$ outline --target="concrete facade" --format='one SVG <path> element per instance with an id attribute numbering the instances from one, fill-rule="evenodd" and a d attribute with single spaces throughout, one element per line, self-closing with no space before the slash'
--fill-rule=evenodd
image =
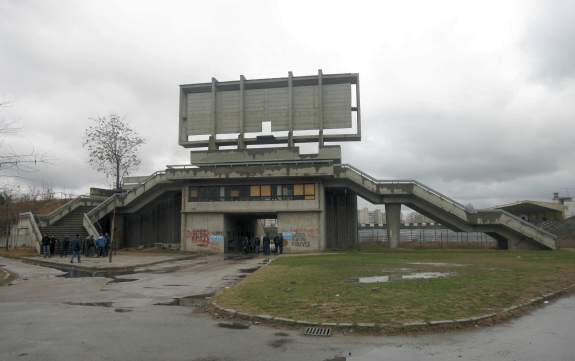
<path id="1" fill-rule="evenodd" d="M 276 218 L 278 222 L 278 231 L 284 235 L 284 252 L 321 251 L 324 245 L 319 241 L 324 240 L 322 194 L 323 187 L 321 183 L 304 183 L 314 185 L 316 190 L 314 199 L 305 200 L 257 200 L 235 201 L 189 201 L 189 186 L 183 186 L 182 191 L 183 196 L 182 209 L 182 226 L 183 232 L 182 249 L 191 251 L 196 250 L 207 250 L 219 252 L 226 252 L 226 243 L 232 238 L 231 234 L 245 232 L 263 238 L 263 229 L 256 224 L 256 219 Z M 236 182 L 233 186 L 250 185 L 251 183 Z M 237 219 L 241 219 L 243 229 L 238 229 Z M 227 185 L 215 183 L 211 185 L 224 187 Z"/>

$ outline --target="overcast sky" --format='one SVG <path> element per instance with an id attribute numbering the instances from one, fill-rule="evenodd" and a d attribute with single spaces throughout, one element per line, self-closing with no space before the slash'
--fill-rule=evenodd
<path id="1" fill-rule="evenodd" d="M 315 74 L 320 67 L 326 73 L 359 72 L 361 81 L 363 141 L 343 144 L 344 160 L 381 179 L 414 178 L 460 201 L 482 207 L 520 199 L 550 200 L 554 191 L 575 193 L 575 1 L 310 1 L 94 1 L 0 0 L 0 97 L 11 104 L 1 111 L 1 119 L 16 121 L 22 129 L 18 136 L 3 137 L 0 151 L 11 149 L 24 152 L 32 150 L 45 154 L 52 163 L 16 179 L 18 183 L 51 184 L 55 189 L 82 194 L 91 186 L 106 186 L 106 177 L 89 168 L 86 153 L 81 146 L 82 136 L 92 117 L 115 112 L 125 116 L 147 141 L 142 150 L 143 163 L 136 173 L 149 174 L 168 165 L 188 162 L 189 152 L 177 145 L 179 83 L 207 82 L 213 76 L 220 80 L 237 80 L 242 73 L 248 78 L 285 77 L 290 69 L 296 75 Z"/>

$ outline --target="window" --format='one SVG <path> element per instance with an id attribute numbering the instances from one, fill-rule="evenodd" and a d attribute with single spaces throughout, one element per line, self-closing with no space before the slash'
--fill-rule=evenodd
<path id="1" fill-rule="evenodd" d="M 271 198 L 271 185 L 261 185 L 261 198 L 265 200 L 270 200 Z"/>
<path id="2" fill-rule="evenodd" d="M 305 184 L 281 184 L 239 185 L 217 186 L 193 186 L 189 187 L 189 202 L 226 201 L 247 201 L 252 200 L 256 201 L 263 200 L 315 200 L 315 184 L 311 183 Z"/>
<path id="3" fill-rule="evenodd" d="M 315 184 L 305 184 L 304 187 L 304 196 L 306 200 L 311 200 L 315 199 Z"/>
<path id="4" fill-rule="evenodd" d="M 250 197 L 259 197 L 260 195 L 260 186 L 258 185 L 253 185 L 251 186 L 250 187 Z"/>
<path id="5" fill-rule="evenodd" d="M 195 202 L 216 201 L 220 200 L 221 187 L 217 186 L 200 186 L 196 187 L 189 187 L 189 202 Z"/>
<path id="6" fill-rule="evenodd" d="M 199 192 L 197 188 L 192 188 L 191 186 L 189 193 L 189 197 L 190 201 L 197 201 L 197 200 L 199 196 Z"/>
<path id="7" fill-rule="evenodd" d="M 302 184 L 295 184 L 293 187 L 293 199 L 298 200 L 304 199 L 304 185 Z"/>

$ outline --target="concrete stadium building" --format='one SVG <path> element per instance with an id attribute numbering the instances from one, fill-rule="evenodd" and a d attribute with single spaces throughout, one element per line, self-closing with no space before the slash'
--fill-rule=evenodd
<path id="1" fill-rule="evenodd" d="M 190 149 L 190 164 L 167 167 L 149 176 L 125 178 L 123 193 L 79 198 L 47 216 L 21 214 L 19 226 L 26 241 L 35 245 L 43 233 L 57 234 L 61 230 L 96 235 L 100 232 L 109 231 L 115 244 L 122 247 L 167 243 L 186 251 L 205 250 L 222 253 L 238 251 L 234 241 L 243 236 L 263 235 L 262 219 L 276 219 L 278 232 L 283 235 L 285 252 L 316 252 L 331 249 L 347 249 L 355 247 L 358 241 L 357 200 L 358 195 L 374 204 L 384 204 L 390 247 L 399 247 L 400 209 L 404 205 L 455 231 L 484 232 L 497 239 L 499 249 L 555 249 L 555 236 L 501 209 L 473 210 L 466 207 L 444 195 L 414 180 L 379 180 L 341 161 L 341 147 L 332 143 L 361 140 L 361 116 L 359 74 L 324 74 L 320 71 L 310 76 L 293 76 L 290 71 L 287 77 L 249 80 L 241 76 L 239 80 L 220 82 L 213 78 L 211 82 L 180 85 L 179 144 Z M 300 154 L 298 143 L 318 143 L 318 154 Z"/>

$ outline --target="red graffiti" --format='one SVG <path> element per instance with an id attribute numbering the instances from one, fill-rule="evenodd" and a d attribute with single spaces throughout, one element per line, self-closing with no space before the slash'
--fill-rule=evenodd
<path id="1" fill-rule="evenodd" d="M 187 230 L 186 233 L 185 238 L 190 241 L 194 244 L 201 247 L 205 247 L 209 246 L 209 233 L 207 229 L 193 229 L 191 230 Z"/>

